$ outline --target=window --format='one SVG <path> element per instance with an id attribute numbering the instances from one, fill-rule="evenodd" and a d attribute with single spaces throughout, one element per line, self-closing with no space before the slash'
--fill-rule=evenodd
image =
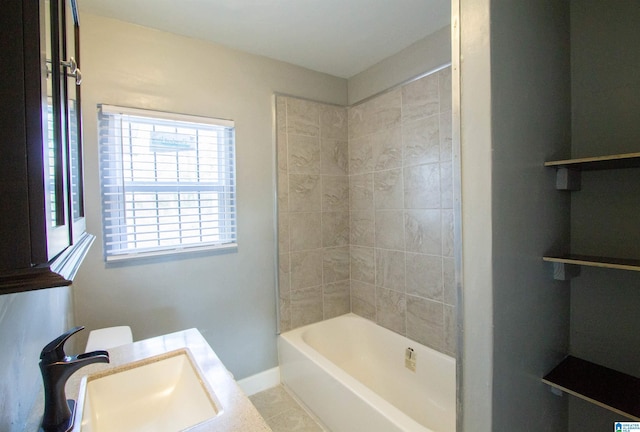
<path id="1" fill-rule="evenodd" d="M 236 247 L 235 146 L 235 130 L 233 121 L 222 120 L 104 105 L 99 105 L 99 149 L 101 182 L 104 252 L 106 261 L 181 252 Z"/>

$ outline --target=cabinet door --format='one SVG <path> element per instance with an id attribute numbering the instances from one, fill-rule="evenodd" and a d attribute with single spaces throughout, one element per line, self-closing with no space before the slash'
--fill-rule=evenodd
<path id="1" fill-rule="evenodd" d="M 79 18 L 76 0 L 63 0 L 66 26 L 65 30 L 64 47 L 65 52 L 63 61 L 66 78 L 66 108 L 67 120 L 69 183 L 70 198 L 68 211 L 70 216 L 72 243 L 76 243 L 85 230 L 83 187 L 82 153 L 81 102 L 80 93 L 82 77 L 80 67 L 79 32 Z"/>
<path id="2" fill-rule="evenodd" d="M 64 40 L 61 36 L 65 28 L 64 17 L 64 4 L 59 0 L 45 0 L 43 12 L 45 16 L 46 27 L 44 32 L 46 51 L 47 74 L 46 85 L 46 117 L 43 117 L 43 124 L 46 124 L 44 153 L 45 187 L 45 205 L 46 213 L 45 218 L 47 242 L 47 260 L 50 261 L 71 244 L 68 202 L 69 188 L 67 176 L 68 166 L 67 132 L 66 121 L 67 117 L 66 108 L 66 80 L 65 67 L 63 63 L 64 47 Z"/>

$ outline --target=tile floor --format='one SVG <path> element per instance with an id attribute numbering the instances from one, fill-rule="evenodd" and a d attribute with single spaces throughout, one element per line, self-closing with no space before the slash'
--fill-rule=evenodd
<path id="1" fill-rule="evenodd" d="M 326 432 L 293 398 L 281 385 L 272 388 L 250 396 L 251 401 L 274 432 Z"/>

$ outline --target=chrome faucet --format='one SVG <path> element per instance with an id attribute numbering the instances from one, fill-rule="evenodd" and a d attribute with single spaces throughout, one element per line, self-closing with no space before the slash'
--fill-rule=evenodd
<path id="1" fill-rule="evenodd" d="M 72 328 L 45 346 L 41 353 L 39 366 L 41 370 L 44 386 L 45 401 L 44 412 L 40 432 L 66 432 L 72 429 L 75 410 L 75 401 L 66 399 L 65 385 L 69 377 L 82 367 L 92 363 L 109 363 L 109 353 L 105 351 L 97 351 L 71 356 L 67 356 L 64 351 L 64 344 L 70 336 L 84 329 L 84 326 Z"/>

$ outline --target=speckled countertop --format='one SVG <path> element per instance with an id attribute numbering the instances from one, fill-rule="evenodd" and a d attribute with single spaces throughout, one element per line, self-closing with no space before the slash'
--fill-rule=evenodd
<path id="1" fill-rule="evenodd" d="M 238 431 L 249 432 L 272 431 L 237 384 L 229 372 L 197 329 L 190 329 L 140 341 L 108 350 L 110 355 L 110 364 L 99 363 L 86 366 L 72 376 L 67 383 L 66 388 L 67 398 L 77 400 L 82 376 L 102 372 L 108 369 L 187 347 L 208 385 L 214 391 L 221 412 L 215 417 L 188 429 L 189 432 L 233 432 Z"/>

